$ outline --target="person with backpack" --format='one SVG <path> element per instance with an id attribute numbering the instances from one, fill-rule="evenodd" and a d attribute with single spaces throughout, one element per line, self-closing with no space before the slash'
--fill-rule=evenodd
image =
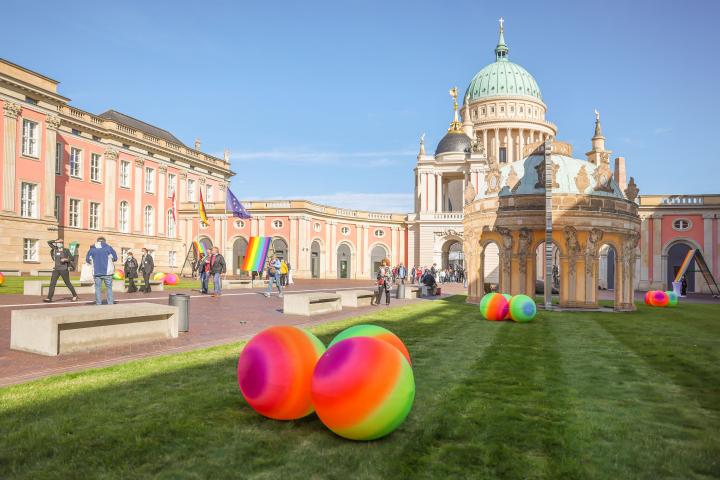
<path id="1" fill-rule="evenodd" d="M 77 301 L 78 297 L 76 292 L 70 281 L 69 274 L 70 269 L 74 269 L 73 257 L 68 249 L 64 247 L 64 243 L 63 239 L 59 238 L 57 240 L 47 242 L 51 249 L 51 256 L 54 261 L 54 265 L 51 277 L 50 285 L 47 298 L 42 299 L 44 302 L 49 303 L 52 301 L 58 278 L 62 278 L 65 285 L 70 291 L 72 295 L 72 301 Z"/>
<path id="2" fill-rule="evenodd" d="M 106 297 L 107 305 L 114 305 L 112 287 L 114 268 L 113 262 L 117 262 L 118 256 L 114 249 L 106 243 L 106 239 L 101 236 L 89 250 L 86 256 L 86 263 L 92 263 L 93 268 L 95 291 L 95 301 L 96 305 L 102 305 L 102 300 L 101 296 L 102 290 L 102 285 L 104 282 L 106 289 Z"/>
<path id="3" fill-rule="evenodd" d="M 128 293 L 134 293 L 138 290 L 134 280 L 138 278 L 138 262 L 134 257 L 132 252 L 128 252 L 126 262 L 125 260 L 124 267 L 125 277 L 128 281 Z"/>
<path id="4" fill-rule="evenodd" d="M 273 282 L 276 286 L 278 291 L 278 295 L 281 299 L 283 297 L 282 288 L 280 284 L 280 275 L 281 261 L 275 256 L 273 256 L 268 263 L 267 269 L 266 269 L 268 280 L 268 288 L 265 294 L 265 296 L 269 298 L 271 294 L 272 290 Z"/>

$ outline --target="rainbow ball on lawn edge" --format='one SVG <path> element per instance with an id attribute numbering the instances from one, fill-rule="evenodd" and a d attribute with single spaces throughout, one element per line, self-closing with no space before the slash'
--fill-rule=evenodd
<path id="1" fill-rule="evenodd" d="M 156 272 L 153 276 L 153 280 L 158 281 L 164 281 L 166 274 L 162 272 Z"/>
<path id="2" fill-rule="evenodd" d="M 310 389 L 313 372 L 318 360 L 325 351 L 325 347 L 321 341 L 311 333 L 293 326 L 272 326 L 257 334 L 250 340 L 240 354 L 238 362 L 238 384 L 247 403 L 258 413 L 269 418 L 280 420 L 292 420 L 304 417 L 313 412 Z"/>
<path id="3" fill-rule="evenodd" d="M 178 282 L 178 276 L 175 274 L 172 273 L 165 275 L 163 281 L 165 285 L 176 285 Z"/>
<path id="4" fill-rule="evenodd" d="M 113 277 L 114 280 L 124 280 L 125 278 L 125 274 L 123 270 L 119 270 L 119 269 L 114 272 Z"/>
<path id="5" fill-rule="evenodd" d="M 509 306 L 510 314 L 512 319 L 517 322 L 529 322 L 534 318 L 537 312 L 537 308 L 533 299 L 526 295 L 517 295 L 512 298 Z"/>
<path id="6" fill-rule="evenodd" d="M 657 291 L 653 291 L 651 298 L 651 305 L 658 307 L 664 307 L 668 305 L 669 300 L 668 296 L 666 292 L 659 290 L 655 290 Z"/>
<path id="7" fill-rule="evenodd" d="M 3 285 L 5 280 L 5 277 L 3 273 L 1 271 L 0 274 L 0 285 Z"/>
<path id="8" fill-rule="evenodd" d="M 480 306 L 480 311 L 484 318 L 491 321 L 499 321 L 504 319 L 508 313 L 509 309 L 509 305 L 507 299 L 502 295 L 498 293 L 488 293 L 481 299 Z"/>
<path id="9" fill-rule="evenodd" d="M 678 295 L 673 291 L 667 291 L 666 293 L 668 297 L 668 304 L 666 304 L 670 307 L 675 307 L 678 305 L 679 301 Z"/>
<path id="10" fill-rule="evenodd" d="M 503 293 L 502 295 L 507 301 L 509 306 L 513 297 L 512 295 Z M 508 308 L 508 312 L 504 318 L 502 319 L 505 320 L 511 320 L 510 308 Z"/>
<path id="11" fill-rule="evenodd" d="M 350 327 L 344 330 L 334 337 L 328 346 L 328 348 L 339 342 L 348 338 L 361 337 L 369 337 L 384 341 L 392 345 L 399 350 L 410 364 L 412 365 L 409 352 L 400 338 L 392 332 L 382 327 L 366 324 L 361 324 Z"/>
<path id="12" fill-rule="evenodd" d="M 644 301 L 646 305 L 652 305 L 651 300 L 653 292 L 653 291 L 649 290 L 651 291 L 647 291 L 644 297 Z"/>
<path id="13" fill-rule="evenodd" d="M 312 401 L 316 412 L 322 423 L 339 436 L 353 440 L 374 440 L 389 434 L 402 424 L 412 408 L 415 392 L 415 383 L 411 366 L 399 350 L 387 342 L 371 337 L 351 337 L 336 343 L 323 354 L 314 370 L 311 387 Z"/>

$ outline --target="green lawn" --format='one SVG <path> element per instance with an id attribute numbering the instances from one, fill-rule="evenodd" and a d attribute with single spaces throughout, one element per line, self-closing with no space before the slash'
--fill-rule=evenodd
<path id="1" fill-rule="evenodd" d="M 23 294 L 23 286 L 25 281 L 50 281 L 50 277 L 44 276 L 33 277 L 23 276 L 5 276 L 3 284 L 0 287 L 0 295 L 5 294 Z M 71 282 L 79 282 L 79 276 L 77 277 L 71 277 Z M 58 285 L 64 285 L 62 278 L 58 280 Z"/>
<path id="2" fill-rule="evenodd" d="M 532 324 L 481 321 L 476 306 L 466 305 L 463 297 L 417 303 L 314 329 L 326 343 L 341 329 L 353 323 L 370 322 L 390 328 L 404 340 L 413 358 L 417 390 L 415 404 L 406 422 L 388 438 L 366 444 L 336 438 L 314 415 L 296 422 L 277 422 L 260 417 L 249 408 L 238 391 L 235 371 L 239 344 L 133 362 L 109 368 L 59 376 L 0 390 L 0 478 L 304 478 L 537 478 L 678 479 L 720 478 L 720 305 L 684 305 L 676 309 L 652 309 L 642 305 L 637 313 L 540 313 Z"/>

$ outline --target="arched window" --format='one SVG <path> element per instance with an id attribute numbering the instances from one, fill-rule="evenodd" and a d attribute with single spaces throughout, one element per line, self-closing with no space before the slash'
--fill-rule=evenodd
<path id="1" fill-rule="evenodd" d="M 384 237 L 385 233 L 382 229 L 376 229 L 374 232 L 375 237 L 379 238 Z"/>
<path id="2" fill-rule="evenodd" d="M 167 213 L 167 234 L 169 238 L 174 238 L 175 236 L 175 220 L 173 216 L 173 211 L 171 208 Z"/>
<path id="3" fill-rule="evenodd" d="M 144 210 L 144 231 L 145 235 L 154 235 L 154 223 L 153 206 L 147 205 Z"/>
<path id="4" fill-rule="evenodd" d="M 692 224 L 691 223 L 688 219 L 678 219 L 673 222 L 673 229 L 677 230 L 678 231 L 686 231 L 690 229 Z"/>
<path id="5" fill-rule="evenodd" d="M 119 229 L 121 232 L 128 233 L 129 231 L 129 214 L 130 216 L 129 207 L 129 203 L 126 201 L 122 201 L 120 204 L 118 222 L 119 220 Z"/>

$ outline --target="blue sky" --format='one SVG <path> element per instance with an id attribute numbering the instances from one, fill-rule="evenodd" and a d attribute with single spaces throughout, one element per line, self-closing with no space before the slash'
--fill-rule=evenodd
<path id="1" fill-rule="evenodd" d="M 462 92 L 477 71 L 494 59 L 498 17 L 504 16 L 509 58 L 535 75 L 549 110 L 547 118 L 559 126 L 559 139 L 573 143 L 577 158 L 590 148 L 595 107 L 601 112 L 607 147 L 627 159 L 628 174 L 635 176 L 642 193 L 720 193 L 717 170 L 720 102 L 720 30 L 715 25 L 720 9 L 717 1 L 453 1 L 344 1 L 266 2 L 104 1 L 32 2 L 7 0 L 2 3 L 4 39 L 0 56 L 61 81 L 60 93 L 71 98 L 74 106 L 96 113 L 112 108 L 169 130 L 190 146 L 198 136 L 204 151 L 218 155 L 229 147 L 236 176 L 231 187 L 240 198 L 305 198 L 346 207 L 410 212 L 415 160 L 420 133 L 426 132 L 428 149 L 432 151 L 452 120 L 448 88 L 457 85 Z"/>

